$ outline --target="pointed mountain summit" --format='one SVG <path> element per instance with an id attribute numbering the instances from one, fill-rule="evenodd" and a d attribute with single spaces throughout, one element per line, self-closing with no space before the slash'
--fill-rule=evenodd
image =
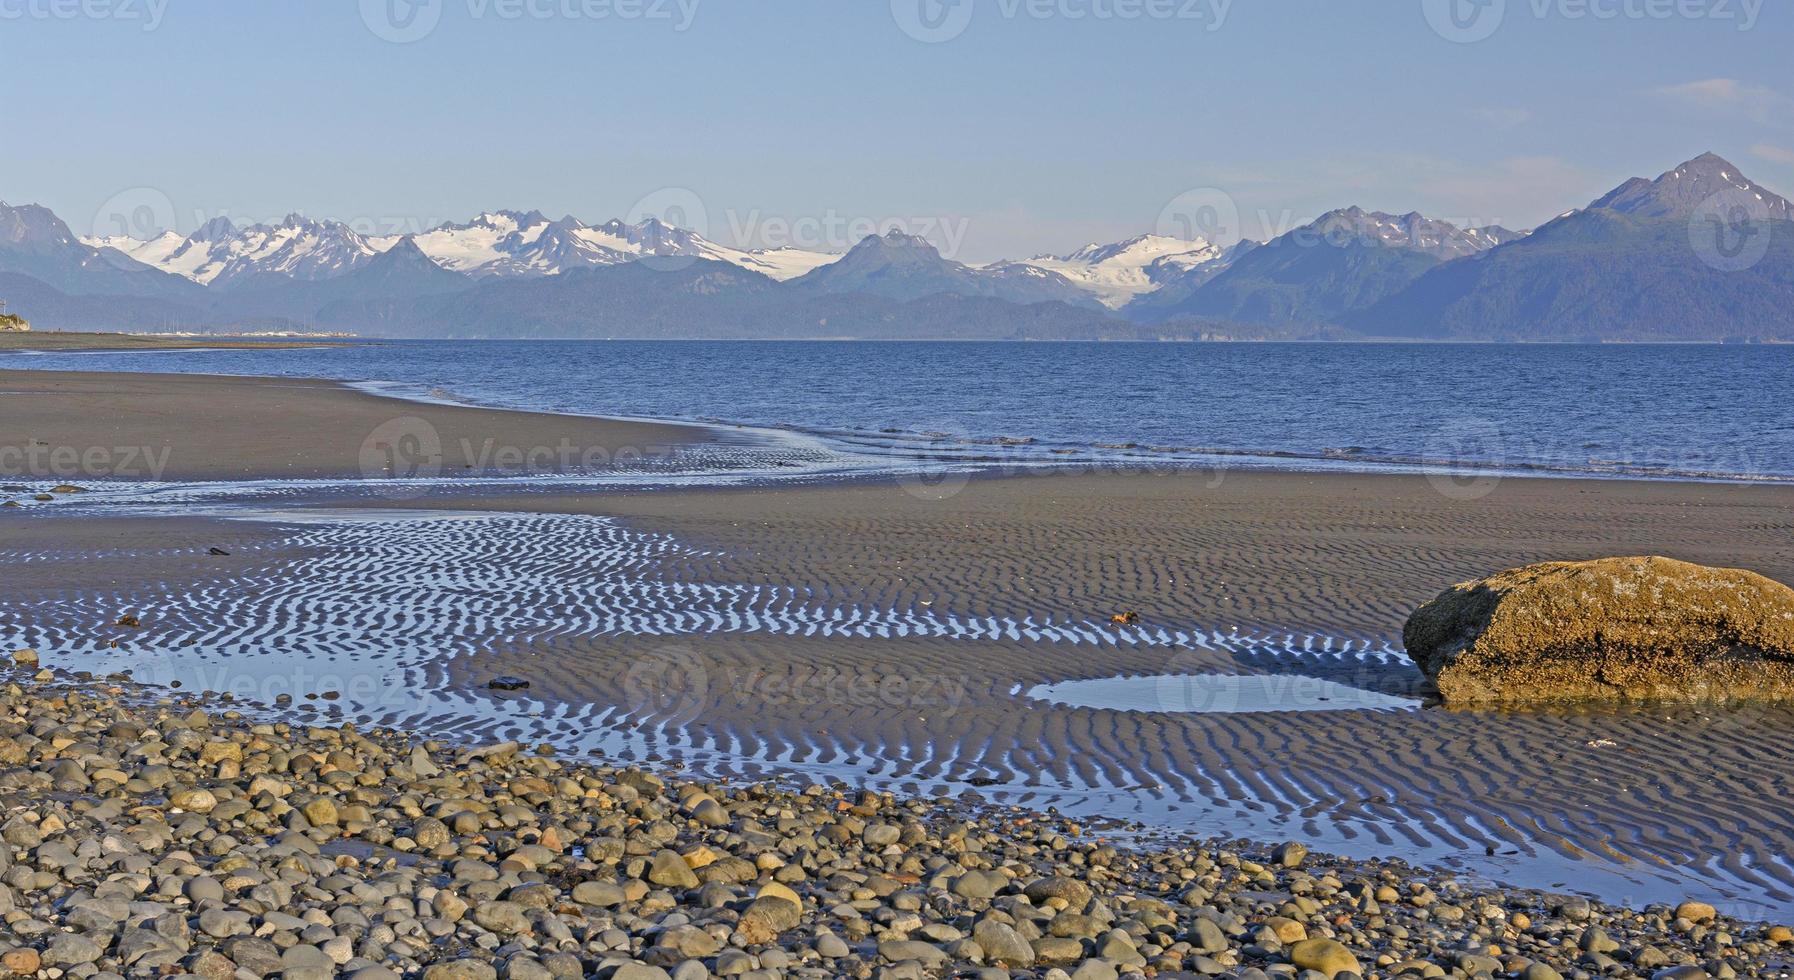
<path id="1" fill-rule="evenodd" d="M 1087 308 L 1100 308 L 1093 298 L 1062 274 L 1030 266 L 1011 265 L 978 270 L 946 258 L 929 241 L 893 228 L 883 236 L 868 235 L 839 259 L 790 281 L 792 288 L 816 294 L 861 294 L 905 301 L 943 294 L 968 297 L 987 297 L 1025 304 L 1056 301 Z"/>
<path id="2" fill-rule="evenodd" d="M 1794 220 L 1794 211 L 1789 201 L 1745 178 L 1737 167 L 1718 155 L 1707 152 L 1652 180 L 1632 178 L 1591 204 L 1588 209 L 1603 209 L 1640 218 L 1687 218 L 1718 193 L 1735 192 L 1760 202 L 1762 217 L 1773 220 Z"/>
<path id="3" fill-rule="evenodd" d="M 10 247 L 44 253 L 65 249 L 78 243 L 68 226 L 50 210 L 35 204 L 10 206 L 0 201 L 0 243 Z"/>
<path id="4" fill-rule="evenodd" d="M 1652 180 L 1631 178 L 1583 209 L 1564 214 L 1529 235 L 1469 260 L 1449 263 L 1427 273 L 1402 291 L 1352 316 L 1346 325 L 1371 335 L 1474 340 L 1655 340 L 1794 339 L 1794 228 L 1788 201 L 1752 182 L 1724 158 L 1707 152 Z"/>
<path id="5" fill-rule="evenodd" d="M 401 276 L 419 275 L 443 282 L 453 281 L 463 287 L 467 284 L 465 278 L 457 277 L 451 280 L 441 276 L 449 271 L 444 269 L 418 246 L 414 237 L 409 235 L 401 238 L 390 248 L 371 259 L 358 273 L 360 278 L 369 282 Z"/>
<path id="6" fill-rule="evenodd" d="M 221 242 L 236 237 L 238 230 L 234 223 L 226 216 L 219 216 L 210 219 L 203 224 L 190 236 L 185 240 L 191 242 Z"/>
<path id="7" fill-rule="evenodd" d="M 10 206 L 0 202 L 0 273 L 13 273 L 33 278 L 61 293 L 73 296 L 106 295 L 181 300 L 194 297 L 192 284 L 158 270 L 109 245 L 80 241 L 57 215 L 38 204 Z"/>
<path id="8" fill-rule="evenodd" d="M 458 292 L 468 289 L 474 284 L 464 275 L 445 269 L 419 248 L 412 236 L 405 236 L 386 251 L 377 255 L 362 267 L 346 275 L 318 282 L 312 287 L 315 300 L 320 303 L 370 299 L 391 300 Z"/>

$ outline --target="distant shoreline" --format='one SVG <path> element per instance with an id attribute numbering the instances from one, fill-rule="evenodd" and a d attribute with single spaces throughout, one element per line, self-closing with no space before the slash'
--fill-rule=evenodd
<path id="1" fill-rule="evenodd" d="M 29 331 L 16 333 L 0 333 L 0 353 L 57 352 L 126 352 L 148 350 L 256 349 L 301 349 L 348 346 L 349 340 L 340 338 L 256 338 L 237 335 L 197 336 L 159 336 L 142 334 L 69 332 L 61 331 Z"/>

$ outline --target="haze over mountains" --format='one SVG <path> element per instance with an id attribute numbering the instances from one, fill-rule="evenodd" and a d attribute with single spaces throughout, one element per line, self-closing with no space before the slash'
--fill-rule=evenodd
<path id="1" fill-rule="evenodd" d="M 1346 206 L 1266 243 L 1219 244 L 1153 235 L 975 268 L 943 256 L 925 240 L 896 231 L 868 237 L 843 253 L 731 248 L 653 219 L 592 225 L 531 211 L 495 211 L 410 236 L 365 236 L 344 224 L 292 215 L 277 224 L 240 227 L 220 217 L 187 236 L 81 239 L 44 207 L 0 205 L 0 297 L 41 329 L 145 330 L 322 329 L 401 337 L 823 337 L 999 339 L 1264 339 L 1390 337 L 1466 340 L 1794 340 L 1794 208 L 1720 158 L 1706 153 L 1652 180 L 1637 178 L 1527 234 L 1496 227 L 1464 229 L 1417 213 L 1393 215 Z"/>

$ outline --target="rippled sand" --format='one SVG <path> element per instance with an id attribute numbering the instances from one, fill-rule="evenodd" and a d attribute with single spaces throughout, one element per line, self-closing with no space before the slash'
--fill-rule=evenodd
<path id="1" fill-rule="evenodd" d="M 1506 480 L 1474 500 L 1421 478 L 1210 474 L 976 479 L 942 499 L 889 484 L 772 490 L 421 498 L 396 511 L 289 509 L 216 517 L 81 516 L 73 506 L 9 522 L 0 552 L 0 641 L 35 643 L 58 665 L 232 691 L 267 703 L 285 693 L 308 718 L 362 717 L 470 738 L 511 736 L 730 773 L 788 770 L 930 792 L 979 791 L 1022 802 L 1232 834 L 1313 839 L 1341 851 L 1457 864 L 1523 884 L 1590 890 L 1636 900 L 1704 894 L 1741 913 L 1794 907 L 1794 823 L 1785 806 L 1794 716 L 1784 711 L 1501 714 L 1433 710 L 1182 713 L 1099 710 L 1047 704 L 1025 695 L 1036 684 L 1120 675 L 1251 674 L 1323 679 L 1396 695 L 1413 693 L 1419 678 L 1398 647 L 1406 612 L 1449 582 L 1530 560 L 1644 552 L 1745 566 L 1794 581 L 1794 541 L 1786 489 L 1612 482 Z M 498 696 L 484 682 L 502 672 L 530 679 L 527 693 Z M 108 626 L 125 610 L 142 616 L 139 629 Z M 1116 627 L 1109 615 L 1132 609 L 1140 621 Z"/>

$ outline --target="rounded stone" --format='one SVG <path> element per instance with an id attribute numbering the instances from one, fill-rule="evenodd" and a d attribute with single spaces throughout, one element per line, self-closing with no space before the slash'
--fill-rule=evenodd
<path id="1" fill-rule="evenodd" d="M 1289 948 L 1289 956 L 1292 963 L 1301 969 L 1315 970 L 1330 979 L 1341 973 L 1362 974 L 1362 970 L 1355 956 L 1342 944 L 1334 940 L 1321 938 L 1299 941 Z"/>

